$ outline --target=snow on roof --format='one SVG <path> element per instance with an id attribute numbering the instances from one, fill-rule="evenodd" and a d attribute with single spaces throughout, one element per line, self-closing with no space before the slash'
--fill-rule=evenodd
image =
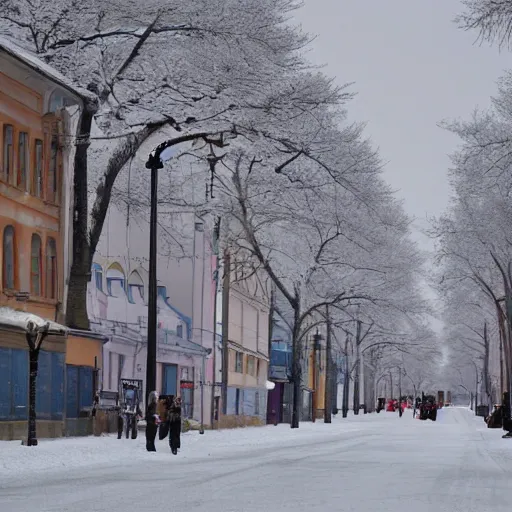
<path id="1" fill-rule="evenodd" d="M 55 322 L 48 320 L 46 320 L 36 315 L 22 311 L 18 311 L 8 307 L 0 307 L 0 325 L 8 326 L 18 328 L 27 331 L 29 322 L 33 322 L 38 327 L 42 327 L 48 323 L 49 325 L 49 332 L 63 334 L 67 332 L 68 328 Z"/>
<path id="2" fill-rule="evenodd" d="M 31 52 L 19 46 L 7 38 L 0 36 L 0 51 L 3 51 L 15 58 L 56 84 L 66 89 L 81 98 L 95 99 L 94 95 L 85 89 L 78 87 L 70 80 L 55 69 L 38 58 Z"/>

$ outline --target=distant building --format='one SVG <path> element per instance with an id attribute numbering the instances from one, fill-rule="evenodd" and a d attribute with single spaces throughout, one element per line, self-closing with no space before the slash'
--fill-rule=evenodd
<path id="1" fill-rule="evenodd" d="M 200 421 L 201 417 L 201 391 L 203 395 L 203 422 L 210 425 L 212 382 L 213 318 L 214 289 L 213 272 L 213 261 L 208 231 L 201 220 L 191 215 L 182 219 L 190 238 L 195 257 L 168 259 L 158 256 L 158 302 L 157 392 L 182 396 L 184 416 Z M 101 389 L 118 391 L 120 378 L 143 379 L 145 388 L 147 348 L 149 231 L 139 218 L 136 222 L 129 209 L 111 204 L 92 267 L 92 279 L 88 286 L 87 305 L 91 328 L 107 336 L 109 341 L 104 345 Z"/>
<path id="2" fill-rule="evenodd" d="M 230 274 L 231 280 L 229 290 L 228 340 L 222 340 L 224 350 L 228 350 L 229 363 L 228 370 L 226 415 L 219 417 L 219 427 L 254 425 L 266 424 L 267 411 L 267 383 L 269 356 L 269 324 L 270 296 L 265 277 L 253 272 L 244 275 L 240 267 L 235 266 Z"/>
<path id="3" fill-rule="evenodd" d="M 282 320 L 274 318 L 270 355 L 269 376 L 269 380 L 275 384 L 274 389 L 269 391 L 268 395 L 267 414 L 267 423 L 273 424 L 280 423 L 289 423 L 291 420 L 291 411 L 293 394 L 292 375 L 292 344 L 291 333 L 288 327 Z"/>

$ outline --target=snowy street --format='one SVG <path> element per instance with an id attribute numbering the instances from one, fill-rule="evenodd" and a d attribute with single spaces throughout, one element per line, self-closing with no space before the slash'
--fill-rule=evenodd
<path id="1" fill-rule="evenodd" d="M 437 423 L 412 420 L 410 410 L 400 420 L 396 414 L 385 413 L 335 420 L 332 425 L 303 423 L 299 430 L 293 431 L 284 425 L 228 431 L 184 434 L 181 452 L 174 458 L 164 441 L 158 443 L 156 455 L 144 452 L 143 435 L 136 441 L 118 440 L 112 437 L 42 441 L 38 448 L 21 447 L 17 442 L 0 444 L 0 510 L 8 512 L 44 512 L 79 511 L 138 512 L 158 510 L 229 512 L 308 510 L 373 511 L 458 512 L 509 510 L 510 493 L 507 472 L 512 471 L 512 443 L 501 439 L 502 431 L 486 429 L 483 421 L 464 409 L 453 408 L 440 411 Z"/>

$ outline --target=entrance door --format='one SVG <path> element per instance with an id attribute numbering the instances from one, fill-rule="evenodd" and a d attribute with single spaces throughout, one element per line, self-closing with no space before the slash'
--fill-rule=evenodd
<path id="1" fill-rule="evenodd" d="M 172 395 L 177 396 L 177 365 L 163 365 L 163 376 L 162 395 Z"/>

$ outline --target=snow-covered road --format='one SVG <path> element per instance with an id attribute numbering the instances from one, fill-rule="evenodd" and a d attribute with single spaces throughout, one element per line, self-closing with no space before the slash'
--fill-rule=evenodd
<path id="1" fill-rule="evenodd" d="M 18 443 L 0 443 L 0 512 L 143 512 L 147 511 L 218 512 L 342 511 L 439 512 L 509 512 L 512 495 L 508 474 L 512 471 L 512 441 L 501 439 L 502 430 L 487 430 L 481 418 L 475 419 L 468 410 L 452 408 L 440 411 L 437 423 L 414 421 L 409 414 L 400 419 L 395 414 L 383 413 L 336 420 L 332 425 L 302 424 L 298 431 L 283 426 L 207 433 L 203 436 L 194 433 L 183 436 L 183 448 L 178 456 L 171 456 L 164 441 L 158 444 L 156 454 L 145 453 L 142 439 L 119 441 L 113 437 L 43 441 L 38 448 L 21 447 Z"/>

